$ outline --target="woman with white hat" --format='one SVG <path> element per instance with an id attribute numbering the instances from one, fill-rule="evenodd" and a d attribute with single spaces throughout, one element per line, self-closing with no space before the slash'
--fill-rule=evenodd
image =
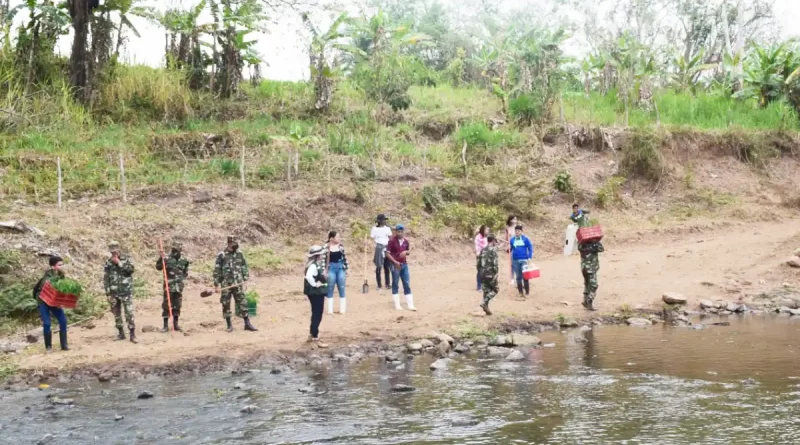
<path id="1" fill-rule="evenodd" d="M 313 343 L 317 348 L 326 348 L 327 345 L 319 341 L 319 326 L 321 322 L 324 310 L 324 302 L 328 292 L 326 281 L 327 281 L 322 264 L 323 257 L 327 252 L 320 246 L 315 245 L 310 248 L 305 270 L 304 289 L 304 293 L 309 299 L 311 306 L 311 313 L 310 334 L 308 340 L 309 343 Z"/>

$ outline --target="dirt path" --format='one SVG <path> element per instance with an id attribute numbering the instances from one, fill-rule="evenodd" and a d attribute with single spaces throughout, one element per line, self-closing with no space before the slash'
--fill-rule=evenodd
<path id="1" fill-rule="evenodd" d="M 620 305 L 660 307 L 660 295 L 666 291 L 681 292 L 689 297 L 691 307 L 701 298 L 735 300 L 740 297 L 774 289 L 787 281 L 797 286 L 800 277 L 780 264 L 794 246 L 788 241 L 800 234 L 800 220 L 790 222 L 738 225 L 706 233 L 670 236 L 636 245 L 606 245 L 607 252 L 601 257 L 600 288 L 596 304 L 601 314 L 614 312 Z M 581 306 L 582 280 L 579 270 L 579 258 L 558 256 L 537 260 L 543 276 L 532 283 L 532 297 L 526 302 L 516 301 L 507 278 L 501 280 L 501 292 L 492 305 L 495 315 L 487 319 L 478 307 L 481 297 L 474 287 L 475 273 L 472 252 L 465 245 L 463 259 L 455 264 L 443 264 L 422 268 L 411 263 L 412 285 L 418 312 L 394 311 L 389 292 L 378 293 L 371 278 L 370 294 L 361 294 L 362 272 L 354 272 L 348 283 L 348 314 L 325 316 L 321 325 L 323 339 L 335 345 L 344 345 L 378 337 L 387 341 L 423 335 L 438 329 L 457 331 L 470 328 L 484 328 L 509 316 L 550 321 L 559 314 L 571 317 L 586 316 Z M 44 367 L 103 366 L 110 363 L 163 364 L 187 358 L 214 355 L 232 358 L 257 351 L 299 349 L 308 334 L 309 303 L 299 291 L 302 279 L 299 271 L 297 276 L 257 280 L 255 285 L 263 297 L 253 322 L 261 331 L 247 334 L 238 322 L 233 334 L 225 333 L 218 297 L 199 298 L 200 288 L 189 289 L 184 296 L 184 325 L 189 334 L 141 333 L 138 345 L 114 341 L 113 319 L 109 314 L 97 322 L 94 329 L 72 329 L 70 335 L 72 351 L 44 355 L 40 344 L 20 356 L 19 367 L 29 370 Z M 138 330 L 147 325 L 160 327 L 160 297 L 139 302 L 136 312 Z"/>

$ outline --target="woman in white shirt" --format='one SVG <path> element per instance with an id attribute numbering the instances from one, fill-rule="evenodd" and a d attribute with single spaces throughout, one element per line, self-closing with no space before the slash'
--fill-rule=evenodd
<path id="1" fill-rule="evenodd" d="M 385 260 L 385 254 L 386 248 L 392 235 L 392 229 L 386 225 L 387 217 L 383 214 L 379 214 L 376 219 L 376 226 L 372 228 L 370 237 L 375 241 L 375 247 L 374 262 L 376 269 L 376 279 L 378 291 L 382 289 L 381 270 L 384 272 L 385 284 L 385 288 L 391 288 L 390 276 L 390 262 Z"/>
<path id="2" fill-rule="evenodd" d="M 322 259 L 327 252 L 321 246 L 312 246 L 309 252 L 306 267 L 304 283 L 304 293 L 308 298 L 311 304 L 311 315 L 310 334 L 308 340 L 309 343 L 313 343 L 317 348 L 326 348 L 327 345 L 319 341 L 319 328 L 323 315 L 325 298 L 328 292 Z"/>

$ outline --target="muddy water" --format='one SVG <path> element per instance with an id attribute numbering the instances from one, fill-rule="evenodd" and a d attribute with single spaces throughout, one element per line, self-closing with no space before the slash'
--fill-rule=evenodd
<path id="1" fill-rule="evenodd" d="M 557 346 L 533 351 L 524 362 L 512 363 L 476 356 L 456 358 L 446 371 L 429 371 L 430 358 L 418 357 L 408 361 L 404 369 L 391 369 L 377 357 L 352 365 L 334 364 L 325 371 L 310 370 L 273 375 L 267 370 L 237 376 L 221 375 L 100 384 L 62 385 L 54 390 L 0 394 L 0 443 L 35 443 L 50 433 L 54 444 L 242 444 L 287 443 L 375 444 L 383 443 L 490 444 L 530 443 L 633 444 L 697 444 L 800 443 L 800 319 L 765 316 L 730 318 L 731 326 L 710 326 L 701 330 L 655 326 L 647 328 L 599 327 L 590 332 L 545 333 L 543 340 Z M 62 398 L 74 398 L 74 407 L 49 405 L 45 396 L 55 391 Z M 406 393 L 391 392 L 396 384 L 412 385 L 417 391 Z M 155 399 L 136 400 L 141 390 L 153 391 Z M 239 413 L 247 404 L 259 407 L 251 414 Z"/>

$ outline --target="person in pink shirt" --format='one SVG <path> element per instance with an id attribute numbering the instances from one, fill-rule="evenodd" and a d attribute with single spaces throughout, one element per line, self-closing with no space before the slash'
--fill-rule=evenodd
<path id="1" fill-rule="evenodd" d="M 475 249 L 476 253 L 476 257 L 480 255 L 481 251 L 489 244 L 487 239 L 488 235 L 488 229 L 486 225 L 481 225 L 475 237 L 474 242 Z M 477 277 L 477 291 L 482 291 L 482 283 L 479 271 Z"/>

